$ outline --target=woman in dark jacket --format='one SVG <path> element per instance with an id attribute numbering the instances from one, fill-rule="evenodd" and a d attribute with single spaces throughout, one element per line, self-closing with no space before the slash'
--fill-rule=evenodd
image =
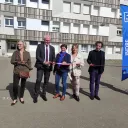
<path id="1" fill-rule="evenodd" d="M 21 78 L 21 82 L 20 95 L 19 99 L 22 104 L 24 104 L 24 99 L 23 99 L 25 87 L 27 78 L 30 77 L 30 70 L 32 70 L 31 65 L 31 60 L 30 53 L 25 50 L 25 42 L 21 41 L 20 40 L 17 44 L 17 49 L 13 54 L 11 58 L 11 64 L 15 65 L 14 66 L 13 75 L 13 94 L 14 98 L 12 103 L 11 104 L 12 106 L 16 104 L 17 103 L 18 89 L 18 85 Z"/>
<path id="2" fill-rule="evenodd" d="M 52 98 L 56 98 L 61 97 L 60 99 L 62 102 L 65 98 L 66 91 L 67 85 L 67 80 L 69 69 L 69 68 L 71 61 L 71 57 L 67 52 L 66 54 L 67 46 L 68 45 L 62 44 L 61 47 L 61 52 L 57 54 L 56 59 L 56 63 L 54 69 L 54 73 L 56 73 L 55 78 L 55 79 L 56 95 Z M 60 95 L 59 86 L 60 80 L 61 76 L 62 78 L 63 89 L 62 96 Z"/>

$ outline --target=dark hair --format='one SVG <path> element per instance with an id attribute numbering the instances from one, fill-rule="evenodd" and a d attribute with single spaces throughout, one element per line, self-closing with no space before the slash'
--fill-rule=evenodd
<path id="1" fill-rule="evenodd" d="M 73 51 L 72 51 L 75 46 L 78 50 L 79 46 L 76 42 L 74 45 L 73 43 L 71 50 L 73 55 Z"/>
<path id="2" fill-rule="evenodd" d="M 102 46 L 100 47 L 103 47 L 103 42 L 99 41 L 96 41 L 95 46 L 97 46 L 97 44 L 101 44 Z"/>
<path id="3" fill-rule="evenodd" d="M 65 47 L 67 50 L 67 45 L 66 44 L 62 44 L 60 47 L 60 48 Z"/>

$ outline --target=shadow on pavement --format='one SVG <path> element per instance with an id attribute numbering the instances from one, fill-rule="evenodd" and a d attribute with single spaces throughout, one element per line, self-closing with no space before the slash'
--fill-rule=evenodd
<path id="1" fill-rule="evenodd" d="M 13 83 L 10 83 L 6 88 L 7 91 L 8 89 L 10 96 L 10 97 L 13 101 L 14 100 L 13 97 Z"/>
<path id="2" fill-rule="evenodd" d="M 26 91 L 27 89 L 32 99 L 34 98 L 34 90 L 35 84 L 36 83 L 32 82 L 27 81 L 26 84 Z M 49 93 L 53 95 L 55 94 L 55 84 L 54 84 L 50 82 L 49 81 L 49 85 L 47 87 L 47 93 Z M 10 83 L 6 88 L 7 91 L 8 89 L 11 98 L 13 101 L 13 83 Z M 81 88 L 80 89 L 80 93 L 84 95 L 89 96 L 89 93 L 85 91 Z M 72 89 L 72 85 L 69 83 L 68 82 L 67 89 Z M 71 94 L 67 92 L 66 93 L 72 100 L 72 94 Z M 63 88 L 63 86 L 60 86 L 60 92 L 62 92 Z M 43 83 L 41 83 L 41 89 L 40 89 L 42 92 L 43 88 L 42 90 Z M 60 85 L 62 84 L 61 82 Z M 20 90 L 20 85 L 19 88 Z M 41 92 L 40 93 L 41 95 Z"/>
<path id="3" fill-rule="evenodd" d="M 128 95 L 128 92 L 125 91 L 115 87 L 112 85 L 101 81 L 100 84 L 101 85 L 110 89 L 117 92 L 121 92 L 120 93 Z M 89 81 L 91 80 L 87 77 L 83 76 L 81 76 L 81 80 L 82 79 Z"/>
<path id="4" fill-rule="evenodd" d="M 27 81 L 26 84 L 26 91 L 27 89 L 32 99 L 34 98 L 34 90 L 35 84 L 36 83 L 32 82 Z M 47 93 L 49 93 L 53 95 L 55 94 L 55 84 L 54 84 L 50 82 L 49 81 L 49 85 L 47 87 Z M 11 98 L 13 101 L 13 83 L 10 83 L 6 88 L 7 91 L 8 89 Z M 40 89 L 42 92 L 43 88 L 42 90 L 43 84 L 42 82 L 41 85 Z M 62 92 L 63 88 L 63 87 L 60 86 L 60 92 Z M 67 92 L 67 95 L 71 96 L 71 94 Z M 19 88 L 20 90 L 20 85 Z M 40 93 L 41 95 L 41 92 Z"/>
<path id="5" fill-rule="evenodd" d="M 84 88 L 80 88 L 80 93 L 86 96 L 90 97 L 90 93 L 89 93 L 84 90 L 82 89 Z M 72 87 L 71 83 L 68 83 L 68 88 L 71 89 L 72 89 Z M 69 94 L 67 91 L 67 95 L 71 96 L 69 97 L 72 98 L 72 94 Z"/>

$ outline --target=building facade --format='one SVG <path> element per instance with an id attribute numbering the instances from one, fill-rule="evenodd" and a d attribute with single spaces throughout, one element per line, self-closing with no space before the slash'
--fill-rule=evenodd
<path id="1" fill-rule="evenodd" d="M 0 0 L 0 56 L 4 55 L 5 57 L 6 55 L 10 56 L 15 49 L 16 51 L 16 44 L 17 40 L 26 40 L 27 48 L 30 52 L 32 57 L 34 58 L 37 45 L 43 41 L 44 35 L 49 34 L 51 37 L 51 43 L 55 48 L 57 54 L 60 50 L 60 46 L 63 42 L 69 46 L 67 50 L 70 54 L 71 50 L 72 43 L 79 43 L 79 51 L 86 59 L 90 50 L 94 49 L 96 40 L 103 41 L 104 45 L 103 49 L 106 53 L 106 59 L 121 59 L 122 57 L 121 52 L 122 54 L 122 38 L 121 19 L 120 10 L 119 6 L 120 2 L 119 0 Z"/>

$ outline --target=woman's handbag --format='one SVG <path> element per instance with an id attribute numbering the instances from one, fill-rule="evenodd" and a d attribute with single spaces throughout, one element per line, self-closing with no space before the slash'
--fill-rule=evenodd
<path id="1" fill-rule="evenodd" d="M 20 71 L 19 74 L 20 78 L 27 78 L 25 79 L 29 78 L 29 72 Z"/>
<path id="2" fill-rule="evenodd" d="M 21 71 L 19 73 L 19 77 L 22 78 L 26 78 L 26 79 L 30 77 L 29 72 Z M 17 58 L 18 61 L 18 51 L 16 56 Z M 21 60 L 21 57 L 20 58 Z"/>

